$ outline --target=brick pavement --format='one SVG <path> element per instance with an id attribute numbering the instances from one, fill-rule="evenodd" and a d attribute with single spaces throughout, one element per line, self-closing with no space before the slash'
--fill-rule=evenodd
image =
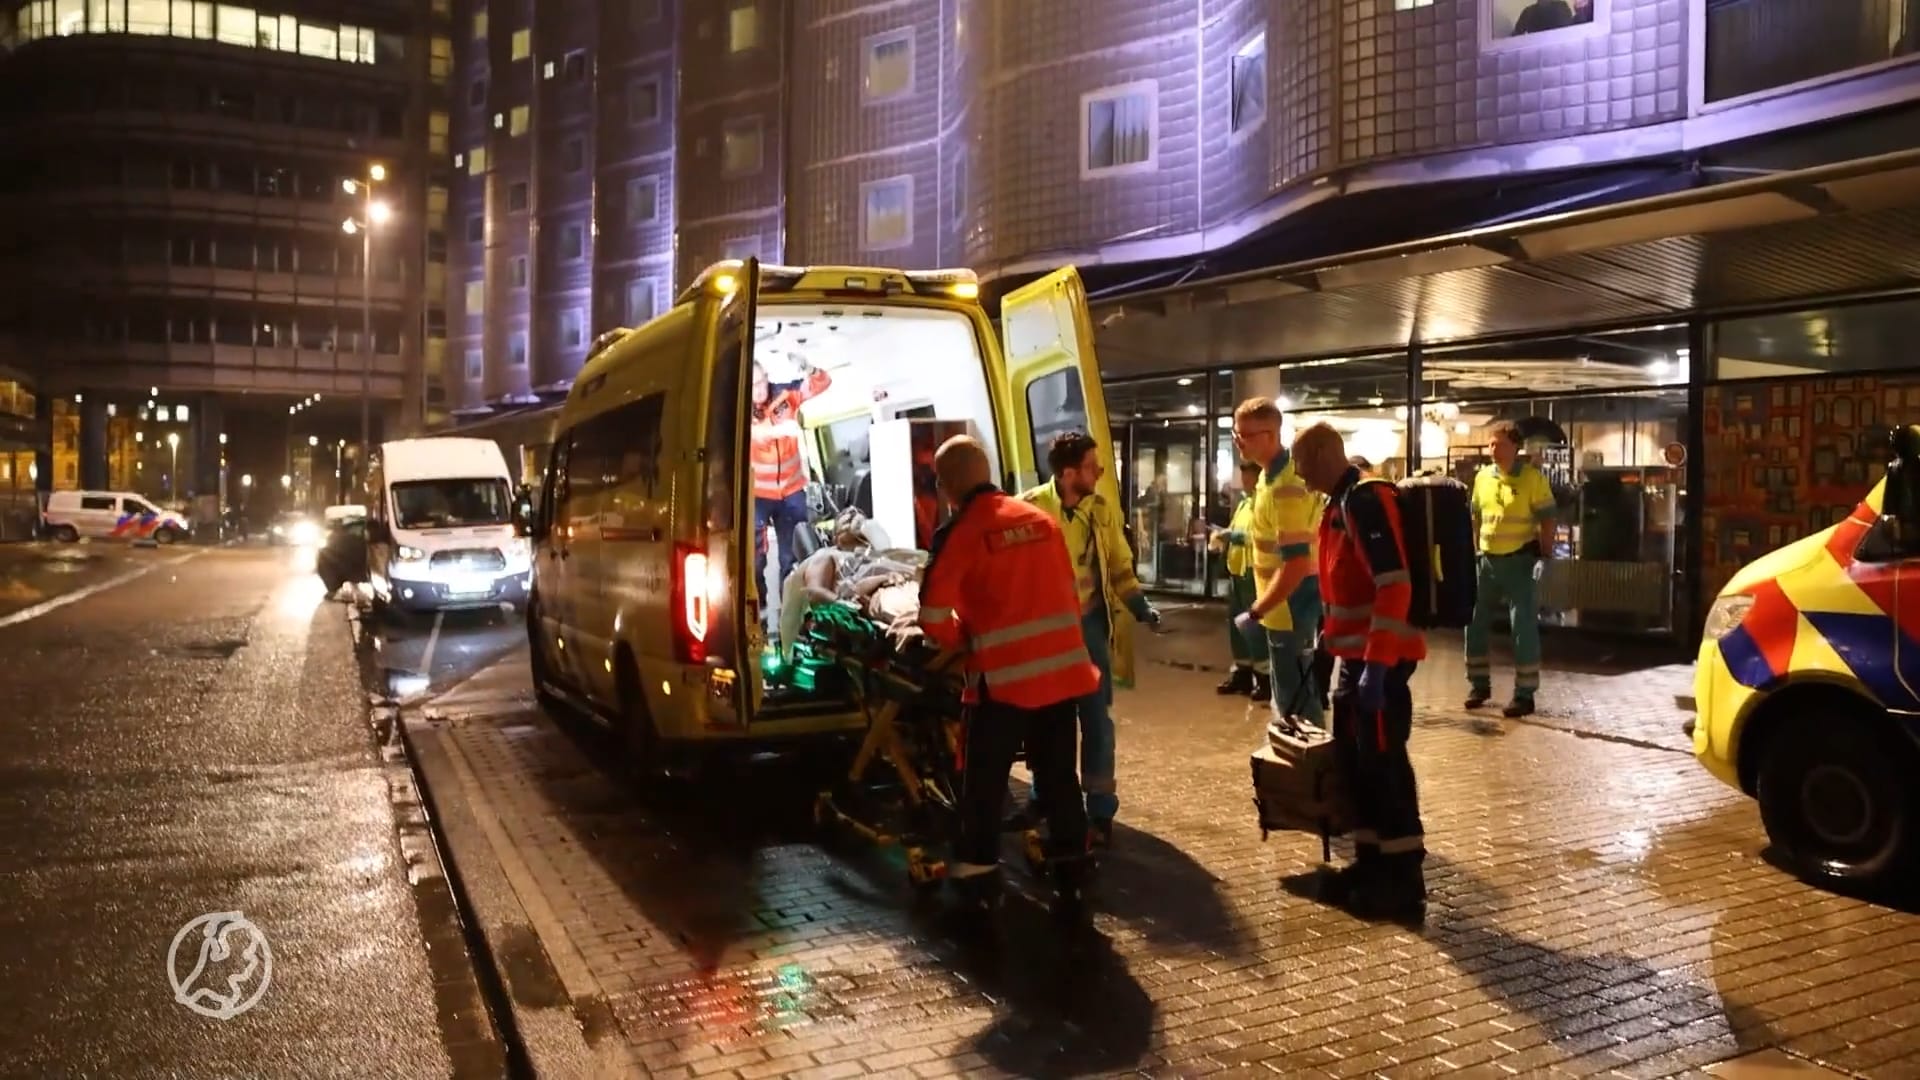
<path id="1" fill-rule="evenodd" d="M 1035 905 L 1010 901 L 1002 950 L 962 947 L 910 895 L 898 866 L 867 851 L 816 846 L 804 825 L 807 777 L 780 769 L 752 773 L 717 798 L 639 803 L 603 764 L 616 756 L 599 732 L 551 721 L 532 707 L 519 656 L 444 697 L 412 726 L 447 747 L 496 814 L 550 921 L 541 938 L 547 953 L 578 959 L 568 989 L 596 1037 L 622 1040 L 631 1076 L 1249 1075 L 1326 1076 L 1684 1075 L 1765 1047 L 1861 1076 L 1920 1077 L 1920 918 L 1809 888 L 1766 862 L 1755 808 L 1707 776 L 1657 728 L 1678 716 L 1632 716 L 1622 701 L 1632 685 L 1549 677 L 1551 709 L 1534 724 L 1470 719 L 1442 703 L 1424 708 L 1415 741 L 1430 847 L 1431 913 L 1421 931 L 1362 923 L 1295 893 L 1319 859 L 1318 841 L 1283 833 L 1262 844 L 1249 800 L 1247 756 L 1262 719 L 1210 692 L 1215 675 L 1151 662 L 1117 704 L 1122 807 L 1117 847 L 1103 868 L 1093 935 L 1062 942 Z M 454 837 L 452 862 L 485 857 L 468 838 Z M 1143 643 L 1152 660 L 1173 645 L 1165 636 Z"/>

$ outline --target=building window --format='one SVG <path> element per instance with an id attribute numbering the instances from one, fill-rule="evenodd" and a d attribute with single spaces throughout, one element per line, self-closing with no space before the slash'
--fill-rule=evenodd
<path id="1" fill-rule="evenodd" d="M 1565 30 L 1577 30 L 1603 24 L 1603 20 L 1597 17 L 1599 8 L 1608 0 L 1481 0 L 1485 31 L 1490 41 L 1496 42 Z"/>
<path id="2" fill-rule="evenodd" d="M 528 348 L 527 335 L 524 330 L 517 330 L 510 333 L 509 338 L 509 362 L 511 366 L 518 368 L 527 366 Z"/>
<path id="3" fill-rule="evenodd" d="M 511 60 L 516 61 L 528 59 L 531 55 L 531 30 L 525 28 L 514 31 L 511 40 Z"/>
<path id="4" fill-rule="evenodd" d="M 1154 170 L 1157 138 L 1157 82 L 1142 82 L 1093 92 L 1082 96 L 1081 172 L 1083 177 Z"/>
<path id="5" fill-rule="evenodd" d="M 530 124 L 530 106 L 521 105 L 513 107 L 510 114 L 509 131 L 510 136 L 515 137 L 523 136 L 528 131 Z"/>
<path id="6" fill-rule="evenodd" d="M 585 80 L 587 69 L 587 56 L 585 52 L 577 50 L 567 54 L 564 59 L 564 75 L 567 82 L 580 82 Z"/>
<path id="7" fill-rule="evenodd" d="M 914 78 L 914 29 L 908 28 L 869 38 L 866 43 L 866 59 L 863 81 L 863 93 L 865 100 L 871 103 L 893 99 L 911 91 Z"/>
<path id="8" fill-rule="evenodd" d="M 563 261 L 575 261 L 584 257 L 584 227 L 578 223 L 568 223 L 562 227 L 560 243 L 560 255 Z"/>
<path id="9" fill-rule="evenodd" d="M 649 124 L 660 119 L 661 103 L 661 84 L 657 77 L 633 81 L 627 85 L 627 121 L 633 125 Z"/>
<path id="10" fill-rule="evenodd" d="M 464 364 L 465 378 L 469 381 L 479 381 L 483 376 L 483 351 L 478 348 L 467 348 L 464 354 Z"/>
<path id="11" fill-rule="evenodd" d="M 629 282 L 626 288 L 625 305 L 626 324 L 630 327 L 637 327 L 653 319 L 656 314 L 656 282 L 652 279 L 643 279 Z"/>
<path id="12" fill-rule="evenodd" d="M 867 251 L 885 251 L 910 246 L 913 241 L 913 178 L 909 175 L 863 184 L 861 188 L 862 213 L 860 247 Z"/>
<path id="13" fill-rule="evenodd" d="M 485 147 L 476 147 L 470 153 L 468 164 L 469 175 L 475 176 L 484 175 L 488 170 L 488 155 Z"/>
<path id="14" fill-rule="evenodd" d="M 468 316 L 479 316 L 484 313 L 485 303 L 485 284 L 483 278 L 467 282 L 465 288 L 465 311 Z"/>
<path id="15" fill-rule="evenodd" d="M 584 329 L 581 313 L 578 309 L 566 309 L 560 312 L 559 320 L 560 330 L 560 339 L 563 345 L 575 347 L 583 344 Z"/>
<path id="16" fill-rule="evenodd" d="M 578 173 L 584 169 L 584 139 L 578 136 L 568 138 L 563 144 L 562 151 L 563 169 L 569 173 Z"/>
<path id="17" fill-rule="evenodd" d="M 1262 32 L 1243 45 L 1232 58 L 1231 79 L 1231 133 L 1245 134 L 1257 129 L 1264 119 L 1266 110 L 1266 34 Z"/>
<path id="18" fill-rule="evenodd" d="M 483 107 L 486 101 L 488 82 L 483 78 L 471 81 L 469 92 L 469 105 L 475 107 Z"/>
<path id="19" fill-rule="evenodd" d="M 639 225 L 657 221 L 659 210 L 659 186 L 657 177 L 646 176 L 629 178 L 626 187 L 626 219 L 628 225 Z"/>
<path id="20" fill-rule="evenodd" d="M 524 256 L 515 256 L 511 261 L 511 283 L 514 288 L 527 288 L 529 278 L 528 273 L 528 259 Z"/>
<path id="21" fill-rule="evenodd" d="M 1394 0 L 1393 8 L 1397 12 L 1408 11 L 1431 6 L 1435 0 Z"/>
<path id="22" fill-rule="evenodd" d="M 729 12 L 728 35 L 729 52 L 738 53 L 755 48 L 759 43 L 758 7 L 756 2 L 737 3 Z"/>
<path id="23" fill-rule="evenodd" d="M 473 15 L 471 23 L 472 27 L 472 38 L 476 40 L 486 39 L 488 32 L 488 14 L 483 11 Z"/>
<path id="24" fill-rule="evenodd" d="M 469 243 L 482 243 L 484 239 L 485 221 L 484 215 L 477 214 L 470 216 L 467 220 L 466 236 Z"/>
<path id="25" fill-rule="evenodd" d="M 731 178 L 758 174 L 762 166 L 763 124 L 758 116 L 729 120 L 723 129 L 721 151 L 722 174 Z"/>
<path id="26" fill-rule="evenodd" d="M 545 62 L 543 70 L 543 79 L 550 80 L 554 79 L 557 73 L 557 64 L 550 60 Z"/>
<path id="27" fill-rule="evenodd" d="M 524 180 L 510 184 L 508 191 L 508 211 L 524 211 L 528 205 L 528 184 Z"/>

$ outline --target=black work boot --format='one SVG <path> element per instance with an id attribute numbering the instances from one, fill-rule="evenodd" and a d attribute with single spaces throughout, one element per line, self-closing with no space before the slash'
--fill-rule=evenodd
<path id="1" fill-rule="evenodd" d="M 1503 710 L 1503 716 L 1510 718 L 1518 718 L 1530 715 L 1536 710 L 1532 696 L 1516 696 Z"/>
<path id="2" fill-rule="evenodd" d="M 1083 921 L 1087 916 L 1085 892 L 1090 874 L 1089 858 L 1082 856 L 1056 856 L 1050 860 L 1049 873 L 1054 892 L 1050 910 L 1055 917 L 1067 921 Z"/>
<path id="3" fill-rule="evenodd" d="M 1247 694 L 1253 684 L 1254 674 L 1250 668 L 1244 666 L 1236 665 L 1225 680 L 1216 685 L 1216 693 L 1223 696 L 1241 694 Z"/>
<path id="4" fill-rule="evenodd" d="M 1470 692 L 1464 703 L 1465 708 L 1472 710 L 1484 707 L 1491 699 L 1491 689 L 1475 687 Z"/>
<path id="5" fill-rule="evenodd" d="M 1350 913 L 1361 919 L 1417 925 L 1424 921 L 1427 897 L 1422 866 L 1424 852 L 1380 858 L 1374 873 L 1357 885 L 1348 898 L 1346 906 Z"/>
<path id="6" fill-rule="evenodd" d="M 1271 701 L 1273 696 L 1271 676 L 1265 673 L 1256 672 L 1252 674 L 1251 687 L 1247 696 L 1256 701 Z"/>
<path id="7" fill-rule="evenodd" d="M 1344 908 L 1356 892 L 1376 875 L 1379 867 L 1380 855 L 1377 846 L 1370 844 L 1357 844 L 1355 862 L 1338 869 L 1322 872 L 1318 884 L 1317 897 L 1322 903 Z"/>

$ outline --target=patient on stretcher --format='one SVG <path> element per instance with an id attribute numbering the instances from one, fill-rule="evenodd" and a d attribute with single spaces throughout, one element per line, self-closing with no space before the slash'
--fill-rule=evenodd
<path id="1" fill-rule="evenodd" d="M 779 637 L 782 659 L 789 662 L 810 606 L 844 601 L 858 607 L 864 615 L 884 624 L 894 622 L 904 609 L 917 615 L 919 575 L 927 556 L 913 549 L 888 549 L 886 533 L 856 509 L 849 508 L 836 517 L 832 544 L 803 559 L 784 582 Z"/>

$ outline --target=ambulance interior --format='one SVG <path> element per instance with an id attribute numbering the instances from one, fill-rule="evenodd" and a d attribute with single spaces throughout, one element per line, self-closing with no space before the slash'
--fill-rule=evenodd
<path id="1" fill-rule="evenodd" d="M 801 631 L 811 606 L 845 601 L 877 625 L 917 612 L 918 578 L 933 531 L 944 519 L 931 471 L 933 452 L 956 433 L 980 438 L 1000 472 L 983 345 L 970 318 L 959 312 L 901 306 L 763 304 L 758 315 L 754 356 L 773 388 L 806 384 L 809 367 L 827 374 L 828 385 L 800 406 L 801 447 L 807 482 L 808 522 L 784 535 L 769 526 L 762 612 L 769 642 L 759 662 L 768 706 L 798 706 L 842 699 L 845 688 L 832 664 L 808 652 Z M 790 551 L 794 570 L 782 580 L 782 551 Z"/>

